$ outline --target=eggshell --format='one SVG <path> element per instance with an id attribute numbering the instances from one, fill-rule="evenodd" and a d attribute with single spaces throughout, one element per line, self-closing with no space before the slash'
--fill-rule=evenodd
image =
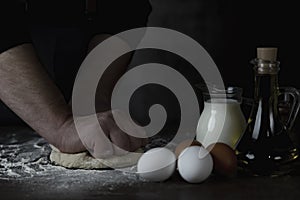
<path id="1" fill-rule="evenodd" d="M 179 155 L 186 147 L 191 146 L 202 146 L 202 145 L 199 141 L 190 139 L 186 139 L 188 140 L 185 140 L 178 144 L 175 150 L 176 159 L 177 158 L 178 158 Z"/>
<path id="2" fill-rule="evenodd" d="M 213 169 L 214 173 L 229 177 L 235 175 L 237 170 L 237 158 L 235 152 L 229 145 L 222 143 L 215 143 L 208 146 L 207 149 L 211 153 L 213 160 L 214 164 L 214 168 Z"/>
<path id="3" fill-rule="evenodd" d="M 177 162 L 178 164 L 178 170 L 182 178 L 186 181 L 190 183 L 198 183 L 202 182 L 207 179 L 210 175 L 212 171 L 213 167 L 213 162 L 212 158 L 210 154 L 204 147 L 196 146 L 192 146 L 184 149 L 180 154 Z"/>
<path id="4" fill-rule="evenodd" d="M 166 148 L 157 147 L 149 150 L 142 155 L 139 160 L 137 164 L 137 173 L 142 177 L 148 180 L 156 182 L 161 182 L 166 180 L 171 177 L 175 170 L 176 164 L 176 157 L 174 153 L 168 149 Z"/>

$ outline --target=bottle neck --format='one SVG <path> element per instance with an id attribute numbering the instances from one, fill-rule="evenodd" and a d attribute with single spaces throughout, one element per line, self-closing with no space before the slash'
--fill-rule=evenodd
<path id="1" fill-rule="evenodd" d="M 278 91 L 278 73 L 280 68 L 279 67 L 279 62 L 276 61 L 274 62 L 267 61 L 259 59 L 255 59 L 250 62 L 254 64 L 255 78 L 255 92 L 254 96 L 255 100 L 264 99 L 268 101 L 276 100 L 274 101 L 277 102 Z"/>
<path id="2" fill-rule="evenodd" d="M 255 78 L 255 91 L 254 99 L 257 100 L 265 100 L 267 101 L 272 100 L 277 102 L 278 90 L 278 75 L 276 74 L 260 74 L 256 73 Z"/>

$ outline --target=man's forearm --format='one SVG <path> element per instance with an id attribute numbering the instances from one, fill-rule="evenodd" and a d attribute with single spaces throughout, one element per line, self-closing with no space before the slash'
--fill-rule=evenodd
<path id="1" fill-rule="evenodd" d="M 59 138 L 62 137 L 61 133 L 57 132 L 71 114 L 71 108 L 66 103 L 62 94 L 52 81 L 40 63 L 31 44 L 24 44 L 11 49 L 1 54 L 0 55 L 0 99 L 21 118 L 43 137 L 55 146 L 61 146 Z M 69 140 L 79 140 L 79 138 L 74 137 Z"/>

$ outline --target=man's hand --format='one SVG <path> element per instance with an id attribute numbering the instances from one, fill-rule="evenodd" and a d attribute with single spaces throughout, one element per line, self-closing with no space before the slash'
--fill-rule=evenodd
<path id="1" fill-rule="evenodd" d="M 72 118 L 68 119 L 59 131 L 62 138 L 61 148 L 58 148 L 62 151 L 67 151 L 68 146 L 71 145 L 69 142 L 70 137 L 79 137 L 81 141 L 87 150 L 96 158 L 105 158 L 114 155 L 123 155 L 129 152 L 132 152 L 143 146 L 147 144 L 146 134 L 143 129 L 137 127 L 119 111 L 105 111 L 107 112 L 97 113 L 96 116 L 97 121 L 96 123 L 92 115 L 88 116 L 80 117 L 74 119 Z M 121 125 L 121 129 L 119 128 L 114 119 L 113 115 L 121 116 L 122 120 Z M 138 138 L 132 136 L 126 133 L 134 134 L 136 136 L 141 136 Z M 75 126 L 74 120 L 77 120 L 76 129 Z"/>

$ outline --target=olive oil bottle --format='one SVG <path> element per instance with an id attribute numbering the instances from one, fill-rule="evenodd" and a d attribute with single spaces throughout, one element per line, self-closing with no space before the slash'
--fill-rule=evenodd
<path id="1" fill-rule="evenodd" d="M 292 169 L 290 163 L 298 157 L 298 151 L 295 147 L 289 136 L 289 132 L 299 109 L 299 92 L 294 88 L 279 88 L 278 83 L 279 61 L 277 61 L 277 48 L 257 48 L 257 57 L 250 62 L 254 65 L 254 78 L 255 84 L 253 104 L 252 107 L 246 130 L 237 147 L 237 155 L 240 169 L 252 175 L 260 175 L 275 176 L 289 173 Z M 290 116 L 286 124 L 281 120 L 278 108 L 278 97 L 283 94 L 290 95 L 294 98 L 294 106 Z"/>

